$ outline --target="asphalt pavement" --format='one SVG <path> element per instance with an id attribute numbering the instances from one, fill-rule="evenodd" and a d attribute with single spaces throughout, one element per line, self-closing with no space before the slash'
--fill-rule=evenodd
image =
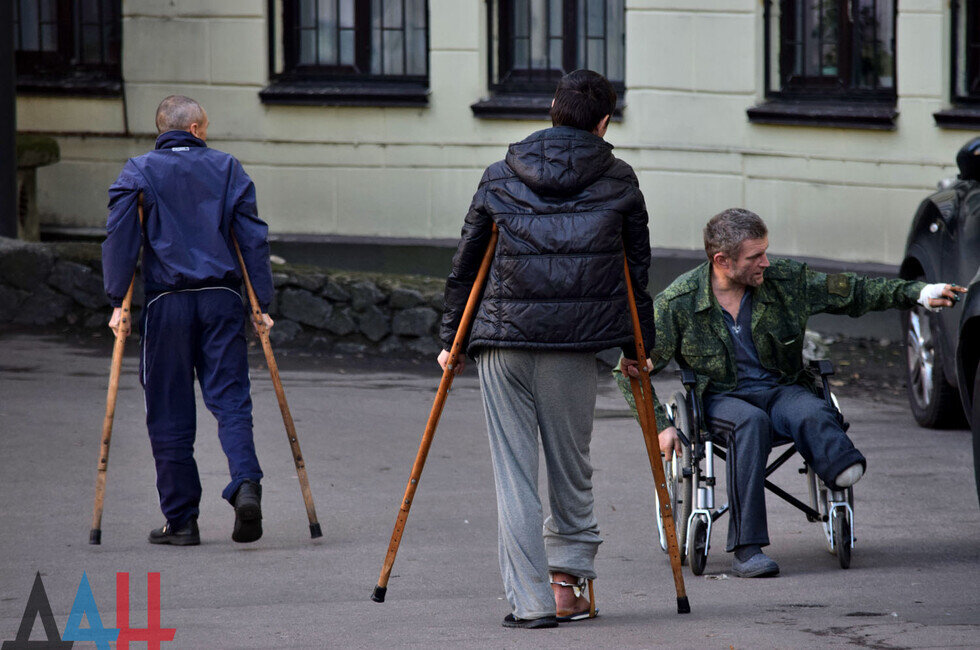
<path id="1" fill-rule="evenodd" d="M 727 518 L 716 524 L 705 576 L 683 571 L 693 613 L 678 615 L 669 565 L 657 542 L 653 514 L 653 484 L 641 436 L 607 372 L 602 371 L 592 452 L 597 512 L 604 541 L 597 558 L 599 619 L 538 631 L 505 629 L 499 624 L 507 612 L 497 564 L 495 499 L 478 382 L 471 367 L 456 381 L 429 456 L 383 605 L 370 601 L 440 374 L 435 364 L 309 355 L 295 350 L 279 358 L 281 374 L 304 454 L 323 537 L 313 541 L 271 381 L 259 354 L 252 359 L 256 444 L 263 471 L 264 538 L 244 546 L 230 540 L 234 512 L 219 496 L 228 478 L 213 419 L 199 401 L 197 457 L 204 489 L 200 521 L 202 546 L 182 548 L 151 546 L 145 541 L 149 529 L 161 525 L 134 346 L 127 349 L 111 447 L 101 546 L 88 544 L 99 440 L 104 411 L 110 349 L 105 340 L 89 344 L 21 333 L 0 335 L 0 641 L 15 641 L 38 572 L 60 634 L 64 632 L 78 593 L 80 606 L 94 603 L 105 626 L 148 628 L 147 572 L 160 573 L 160 625 L 176 632 L 161 648 L 389 648 L 393 647 L 732 648 L 782 647 L 947 648 L 980 646 L 980 512 L 975 495 L 969 431 L 927 431 L 916 426 L 904 401 L 839 395 L 854 441 L 869 459 L 869 472 L 856 488 L 856 541 L 851 568 L 843 571 L 827 551 L 821 530 L 790 507 L 770 497 L 771 556 L 782 566 L 779 578 L 752 580 L 733 578 L 724 545 Z M 806 494 L 798 463 L 790 462 L 773 478 L 800 498 Z M 117 590 L 117 573 L 129 573 L 129 624 L 119 623 L 125 600 Z M 675 377 L 655 381 L 662 397 L 680 388 Z M 31 640 L 45 639 L 42 620 L 35 620 Z M 84 573 L 92 589 L 90 601 L 79 587 Z"/>

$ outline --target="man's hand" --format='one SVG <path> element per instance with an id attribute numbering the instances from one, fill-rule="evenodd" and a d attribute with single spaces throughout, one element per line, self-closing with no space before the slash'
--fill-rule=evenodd
<path id="1" fill-rule="evenodd" d="M 918 303 L 930 311 L 939 311 L 945 307 L 951 307 L 961 299 L 958 294 L 967 293 L 967 288 L 949 284 L 938 283 L 926 285 L 921 291 L 918 299 Z"/>
<path id="2" fill-rule="evenodd" d="M 108 326 L 118 338 L 121 330 L 123 336 L 128 336 L 131 332 L 131 317 L 127 317 L 124 322 L 123 317 L 123 309 L 120 307 L 116 307 L 112 311 Z"/>
<path id="3" fill-rule="evenodd" d="M 676 428 L 672 426 L 666 428 L 659 432 L 659 445 L 661 451 L 669 461 L 672 451 L 676 454 L 679 459 L 682 456 L 683 448 Z"/>
<path id="4" fill-rule="evenodd" d="M 627 359 L 626 357 L 622 357 L 620 364 L 620 370 L 625 374 L 632 377 L 637 378 L 639 377 L 639 363 L 635 360 Z M 648 372 L 652 371 L 653 367 L 652 361 L 649 357 L 646 361 L 646 371 Z"/>
<path id="5" fill-rule="evenodd" d="M 451 354 L 449 350 L 442 350 L 438 356 L 437 361 L 441 368 L 445 371 Z M 463 370 L 465 366 L 465 361 L 463 356 L 461 353 L 457 358 L 454 370 L 454 375 L 460 374 Z"/>
<path id="6" fill-rule="evenodd" d="M 254 328 L 257 334 L 261 334 L 260 326 L 264 328 L 267 333 L 274 326 L 274 320 L 270 317 L 268 313 L 261 313 L 261 321 L 259 321 L 253 317 L 252 322 Z"/>

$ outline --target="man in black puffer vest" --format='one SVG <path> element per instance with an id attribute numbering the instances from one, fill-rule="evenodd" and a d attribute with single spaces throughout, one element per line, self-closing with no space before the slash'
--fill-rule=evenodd
<path id="1" fill-rule="evenodd" d="M 589 617 L 590 604 L 580 588 L 595 576 L 594 557 L 601 540 L 594 512 L 589 451 L 596 395 L 595 351 L 620 346 L 628 357 L 635 357 L 623 266 L 624 246 L 647 348 L 654 346 L 653 303 L 646 289 L 650 260 L 648 216 L 632 167 L 612 156 L 612 145 L 602 140 L 616 103 L 616 92 L 603 75 L 580 69 L 560 79 L 551 111 L 554 127 L 540 131 L 509 147 L 507 158 L 487 168 L 469 210 L 447 284 L 441 336 L 445 349 L 438 358 L 443 369 L 494 224 L 499 228 L 499 238 L 487 284 L 467 343 L 467 353 L 476 359 L 483 393 L 497 493 L 500 567 L 511 612 L 502 623 L 509 627 L 540 628 Z M 548 473 L 551 516 L 544 522 L 537 484 L 539 430 Z"/>

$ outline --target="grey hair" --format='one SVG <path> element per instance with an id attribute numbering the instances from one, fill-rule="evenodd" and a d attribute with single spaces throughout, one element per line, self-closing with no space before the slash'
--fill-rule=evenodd
<path id="1" fill-rule="evenodd" d="M 710 262 L 717 253 L 721 253 L 732 259 L 737 259 L 742 243 L 747 240 L 765 238 L 768 234 L 767 227 L 761 218 L 754 212 L 741 208 L 729 208 L 711 218 L 705 227 L 703 233 L 705 252 Z"/>
<path id="2" fill-rule="evenodd" d="M 198 102 L 188 97 L 180 95 L 172 95 L 165 98 L 160 104 L 156 113 L 156 126 L 159 133 L 175 130 L 187 131 L 192 123 L 201 123 L 204 119 L 204 109 Z"/>

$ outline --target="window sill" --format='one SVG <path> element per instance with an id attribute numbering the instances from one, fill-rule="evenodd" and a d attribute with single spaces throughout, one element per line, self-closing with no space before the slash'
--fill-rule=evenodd
<path id="1" fill-rule="evenodd" d="M 935 122 L 938 127 L 949 129 L 976 130 L 980 127 L 980 105 L 960 105 L 939 111 L 933 114 Z"/>
<path id="2" fill-rule="evenodd" d="M 470 105 L 475 117 L 485 119 L 538 120 L 545 120 L 550 119 L 550 110 L 553 94 L 522 93 L 506 94 L 500 93 Z M 622 92 L 619 92 L 616 106 L 611 120 L 617 122 L 622 121 L 622 111 L 624 107 Z"/>
<path id="3" fill-rule="evenodd" d="M 896 126 L 895 121 L 898 113 L 892 101 L 867 101 L 863 102 L 829 101 L 815 101 L 780 99 L 773 99 L 746 110 L 750 122 L 760 124 L 788 125 L 880 130 L 894 130 Z"/>
<path id="4" fill-rule="evenodd" d="M 327 106 L 424 107 L 428 105 L 429 88 L 426 83 L 410 82 L 334 81 L 280 80 L 272 83 L 258 94 L 263 104 Z"/>
<path id="5" fill-rule="evenodd" d="M 122 84 L 121 80 L 102 79 L 90 77 L 62 76 L 41 77 L 37 76 L 18 76 L 16 84 L 16 92 L 20 95 L 49 96 L 67 96 L 97 98 L 120 97 L 122 93 Z"/>

